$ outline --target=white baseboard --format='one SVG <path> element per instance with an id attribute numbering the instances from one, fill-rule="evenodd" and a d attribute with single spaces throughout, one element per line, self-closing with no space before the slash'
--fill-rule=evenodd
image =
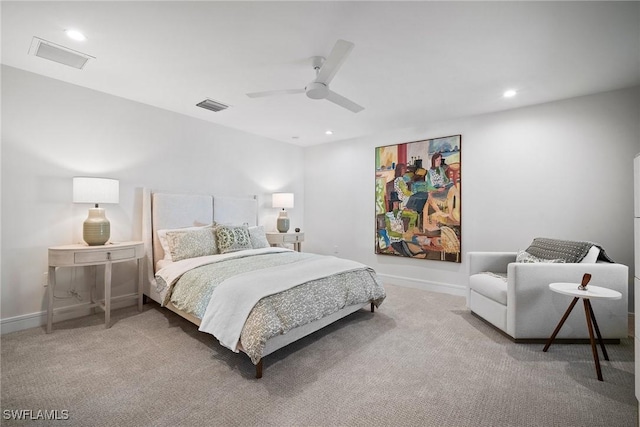
<path id="1" fill-rule="evenodd" d="M 435 292 L 443 293 L 460 296 L 467 296 L 467 287 L 462 285 L 457 285 L 412 278 L 386 274 L 376 273 L 385 283 Z"/>
<path id="2" fill-rule="evenodd" d="M 467 296 L 467 290 L 466 286 L 443 283 L 394 275 L 377 273 L 378 275 L 385 283 L 435 292 L 443 293 L 460 296 Z M 0 319 L 0 332 L 2 335 L 27 329 L 46 326 L 47 317 L 47 311 L 33 313 L 2 319 Z M 55 328 L 55 322 L 91 315 L 90 308 L 76 310 L 69 312 L 63 312 L 55 315 L 54 322 L 54 330 Z M 112 303 L 112 309 L 120 308 L 136 304 L 136 301 L 118 301 Z"/>
<path id="3" fill-rule="evenodd" d="M 8 318 L 0 319 L 0 333 L 2 335 L 27 329 L 46 326 L 47 320 L 47 311 L 32 313 Z M 62 312 L 54 315 L 54 325 L 53 329 L 55 330 L 55 323 L 61 321 L 91 315 L 91 308 L 86 308 L 82 309 L 78 308 L 77 310 L 68 312 Z M 137 304 L 137 301 L 130 301 L 125 300 L 121 301 L 116 301 L 112 302 L 112 311 L 121 308 Z M 100 309 L 97 309 L 98 314 L 102 312 Z M 84 304 L 77 304 L 78 307 Z"/>

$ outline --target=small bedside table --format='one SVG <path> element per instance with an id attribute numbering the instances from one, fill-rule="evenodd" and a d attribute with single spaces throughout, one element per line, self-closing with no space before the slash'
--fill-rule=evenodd
<path id="1" fill-rule="evenodd" d="M 279 244 L 293 244 L 295 250 L 299 252 L 301 251 L 301 244 L 304 240 L 304 233 L 302 232 L 283 233 L 277 232 L 266 232 L 266 237 L 271 246 L 275 246 Z"/>
<path id="2" fill-rule="evenodd" d="M 551 291 L 574 297 L 568 308 L 550 337 L 543 348 L 543 352 L 547 352 L 572 310 L 580 298 L 583 298 L 583 303 L 593 356 L 598 380 L 603 381 L 600 363 L 594 335 L 594 329 L 597 336 L 597 340 L 601 348 L 605 361 L 609 359 L 591 304 L 590 299 L 616 300 L 621 299 L 622 295 L 620 292 L 603 287 L 588 285 L 586 289 L 582 290 L 578 288 L 581 283 L 551 283 L 549 287 Z"/>
<path id="3" fill-rule="evenodd" d="M 64 311 L 82 308 L 101 307 L 105 312 L 105 327 L 110 328 L 110 316 L 111 302 L 116 300 L 137 298 L 138 302 L 138 310 L 142 312 L 143 286 L 143 270 L 144 244 L 140 241 L 132 241 L 95 246 L 89 246 L 82 244 L 55 246 L 48 249 L 49 270 L 48 277 L 48 289 L 47 334 L 52 331 L 53 316 L 55 311 Z M 105 298 L 104 302 L 94 300 L 93 289 L 91 293 L 91 302 L 71 307 L 62 307 L 56 310 L 53 306 L 56 281 L 56 269 L 63 267 L 93 267 L 104 264 L 104 292 Z M 111 281 L 112 263 L 131 261 L 137 260 L 138 273 L 136 278 L 137 292 L 111 299 Z"/>

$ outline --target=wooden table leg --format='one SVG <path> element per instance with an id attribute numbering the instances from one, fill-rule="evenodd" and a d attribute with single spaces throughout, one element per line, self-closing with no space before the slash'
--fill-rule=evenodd
<path id="1" fill-rule="evenodd" d="M 142 312 L 143 306 L 143 263 L 141 258 L 137 260 L 138 274 L 137 280 L 138 302 L 138 311 Z"/>
<path id="2" fill-rule="evenodd" d="M 104 303 L 105 309 L 105 328 L 110 328 L 110 320 L 111 298 L 111 287 L 112 265 L 111 261 L 105 264 L 104 283 L 104 295 L 105 299 Z"/>
<path id="3" fill-rule="evenodd" d="M 590 313 L 594 328 L 596 332 L 601 349 L 603 353 L 604 359 L 608 361 L 609 359 L 608 354 L 605 347 L 604 342 L 599 329 L 592 306 L 589 299 L 585 300 L 587 301 L 589 305 Z"/>
<path id="4" fill-rule="evenodd" d="M 579 299 L 578 297 L 575 297 L 569 306 L 562 318 L 553 332 L 551 336 L 548 340 L 542 352 L 546 352 L 557 335 L 576 304 Z"/>
<path id="5" fill-rule="evenodd" d="M 599 381 L 603 381 L 603 380 L 599 358 L 593 332 L 592 319 L 592 315 L 590 307 L 589 299 L 583 299 L 586 319 L 589 332 L 590 342 L 595 363 L 596 367 L 597 375 Z"/>
<path id="6" fill-rule="evenodd" d="M 96 314 L 96 305 L 95 307 L 96 301 L 97 273 L 97 268 L 94 264 L 93 266 L 89 266 L 85 267 L 89 271 L 89 275 L 93 277 L 93 283 L 91 287 L 90 288 L 90 302 L 92 306 L 90 310 L 91 314 Z"/>
<path id="7" fill-rule="evenodd" d="M 54 293 L 56 282 L 56 276 L 55 278 L 56 271 L 56 267 L 49 267 L 48 278 L 48 286 L 47 290 L 48 298 L 47 323 L 46 334 L 51 333 L 52 329 L 53 318 L 54 302 Z"/>

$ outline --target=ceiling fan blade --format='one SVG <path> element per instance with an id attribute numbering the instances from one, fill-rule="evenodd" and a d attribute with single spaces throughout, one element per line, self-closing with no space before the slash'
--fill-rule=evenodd
<path id="1" fill-rule="evenodd" d="M 304 89 L 288 89 L 283 90 L 276 90 L 260 92 L 248 93 L 247 96 L 253 98 L 254 98 L 283 95 L 288 94 L 294 94 L 305 93 Z"/>
<path id="2" fill-rule="evenodd" d="M 326 99 L 334 103 L 355 113 L 361 112 L 364 108 L 356 103 L 330 90 L 325 100 Z"/>
<path id="3" fill-rule="evenodd" d="M 315 81 L 328 85 L 342 65 L 355 45 L 352 43 L 341 39 L 337 41 L 332 50 L 320 69 Z"/>

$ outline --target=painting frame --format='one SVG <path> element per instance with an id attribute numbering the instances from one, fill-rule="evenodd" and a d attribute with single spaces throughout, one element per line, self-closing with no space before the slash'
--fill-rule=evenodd
<path id="1" fill-rule="evenodd" d="M 462 134 L 453 135 L 375 147 L 375 254 L 460 263 L 462 251 L 461 247 L 462 237 L 462 152 L 461 148 Z"/>

